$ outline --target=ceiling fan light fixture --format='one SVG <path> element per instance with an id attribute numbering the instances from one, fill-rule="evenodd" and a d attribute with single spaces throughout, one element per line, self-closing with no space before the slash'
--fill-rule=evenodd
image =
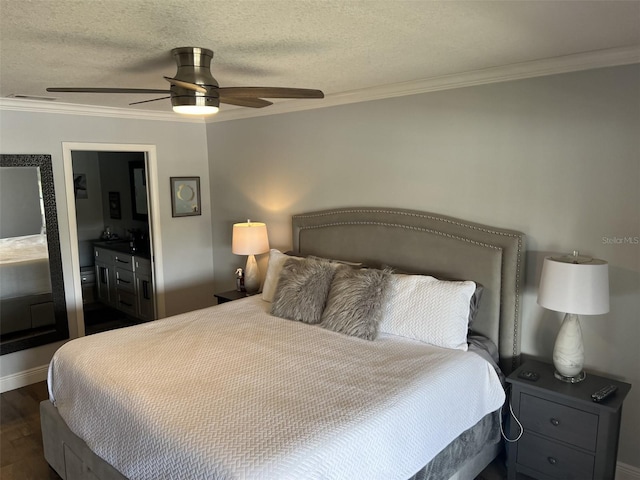
<path id="1" fill-rule="evenodd" d="M 174 105 L 172 110 L 176 113 L 191 115 L 209 115 L 217 113 L 219 111 L 219 107 L 206 105 Z"/>
<path id="2" fill-rule="evenodd" d="M 219 98 L 208 96 L 202 96 L 194 92 L 194 95 L 184 95 L 174 96 L 171 98 L 173 111 L 177 113 L 191 115 L 209 115 L 217 113 L 219 110 Z"/>

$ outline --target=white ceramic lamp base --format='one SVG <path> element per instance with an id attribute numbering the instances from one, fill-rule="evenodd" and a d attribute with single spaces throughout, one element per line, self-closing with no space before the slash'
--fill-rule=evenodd
<path id="1" fill-rule="evenodd" d="M 555 377 L 563 381 L 570 383 L 577 383 L 583 381 L 586 377 L 586 373 L 582 370 L 584 363 L 584 349 L 580 324 L 578 315 L 566 313 L 554 345 L 553 356 L 553 362 L 556 370 Z"/>
<path id="2" fill-rule="evenodd" d="M 245 289 L 248 294 L 253 294 L 257 293 L 260 287 L 260 274 L 258 266 L 254 255 L 249 255 L 247 259 L 244 275 L 244 283 Z"/>

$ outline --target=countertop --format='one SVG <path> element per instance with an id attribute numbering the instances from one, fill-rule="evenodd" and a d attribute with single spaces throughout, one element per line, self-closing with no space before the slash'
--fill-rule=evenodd
<path id="1" fill-rule="evenodd" d="M 129 240 L 117 239 L 119 240 L 102 240 L 94 241 L 93 244 L 94 246 L 116 251 L 121 253 L 125 253 L 148 259 L 150 258 L 149 252 L 142 249 L 136 249 L 135 251 L 131 248 Z"/>

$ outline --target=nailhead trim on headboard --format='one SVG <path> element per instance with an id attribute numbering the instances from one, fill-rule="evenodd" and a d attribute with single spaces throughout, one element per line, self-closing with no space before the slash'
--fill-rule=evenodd
<path id="1" fill-rule="evenodd" d="M 406 210 L 400 210 L 380 208 L 344 208 L 293 215 L 297 220 L 310 219 L 342 215 L 376 214 L 402 216 L 439 222 L 463 229 L 516 240 L 515 263 L 515 288 L 512 292 L 514 296 L 513 319 L 513 334 L 511 368 L 516 369 L 520 360 L 520 327 L 521 283 L 523 279 L 523 264 L 524 235 L 519 232 L 511 231 L 478 224 L 470 223 L 460 220 L 431 213 Z M 423 232 L 448 238 L 495 250 L 504 251 L 502 246 L 475 240 L 425 227 L 380 221 L 355 220 L 353 221 L 333 221 L 317 225 L 297 225 L 298 230 L 315 229 L 345 225 L 371 225 L 405 229 Z M 506 283 L 503 277 L 502 284 Z"/>

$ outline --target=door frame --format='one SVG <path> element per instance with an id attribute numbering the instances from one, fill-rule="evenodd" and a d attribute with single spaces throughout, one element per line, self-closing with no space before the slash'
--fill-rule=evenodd
<path id="1" fill-rule="evenodd" d="M 119 152 L 140 152 L 145 154 L 145 159 L 147 182 L 148 211 L 150 231 L 149 232 L 156 318 L 162 318 L 166 317 L 164 278 L 162 260 L 162 247 L 161 236 L 159 187 L 157 154 L 155 145 L 143 144 L 78 143 L 74 142 L 62 142 L 66 197 L 71 256 L 71 265 L 74 305 L 72 305 L 76 314 L 78 337 L 85 336 L 85 332 L 82 291 L 75 200 L 74 192 L 72 151 Z"/>

